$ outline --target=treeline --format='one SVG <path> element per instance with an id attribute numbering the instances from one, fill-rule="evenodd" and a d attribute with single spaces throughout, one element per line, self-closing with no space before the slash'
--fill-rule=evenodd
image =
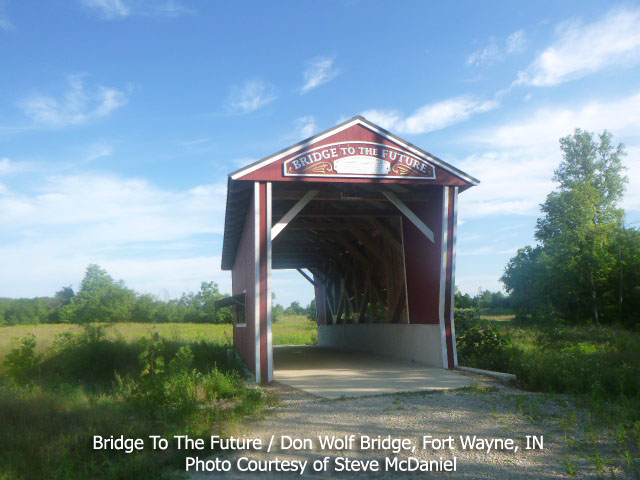
<path id="1" fill-rule="evenodd" d="M 0 325 L 36 324 L 41 323 L 67 323 L 84 324 L 96 322 L 141 322 L 158 323 L 179 322 L 208 323 L 232 323 L 232 313 L 230 307 L 217 309 L 214 302 L 227 296 L 221 293 L 214 282 L 202 282 L 200 291 L 185 293 L 179 298 L 167 301 L 163 301 L 150 294 L 139 294 L 129 288 L 121 281 L 116 281 L 103 269 L 97 265 L 89 265 L 77 293 L 70 287 L 64 287 L 52 297 L 24 298 L 16 299 L 0 298 Z"/>
<path id="2" fill-rule="evenodd" d="M 97 265 L 93 264 L 88 266 L 77 293 L 70 287 L 64 287 L 52 297 L 20 298 L 0 298 L 0 325 L 10 325 L 52 323 L 63 323 L 84 324 L 96 322 L 187 323 L 232 323 L 233 315 L 230 307 L 217 309 L 215 305 L 216 301 L 229 296 L 220 292 L 217 284 L 213 282 L 202 282 L 199 292 L 182 293 L 181 298 L 163 301 L 150 294 L 140 294 L 129 288 L 121 281 L 116 281 L 103 269 Z M 316 319 L 315 299 L 310 304 L 304 307 L 294 300 L 287 308 L 277 303 L 273 308 L 273 320 L 275 321 L 283 315 L 305 315 Z"/>
<path id="3" fill-rule="evenodd" d="M 312 299 L 310 303 L 306 307 L 302 307 L 298 301 L 292 301 L 288 308 L 280 304 L 275 304 L 272 309 L 272 319 L 274 322 L 284 315 L 305 315 L 309 317 L 313 320 L 316 320 L 317 316 L 316 311 L 316 304 L 315 299 Z"/>
<path id="4" fill-rule="evenodd" d="M 574 323 L 618 323 L 628 328 L 640 326 L 640 231 L 624 224 L 625 212 L 619 206 L 627 180 L 621 158 L 626 154 L 623 145 L 613 146 L 611 135 L 605 131 L 597 138 L 591 133 L 576 129 L 575 133 L 560 140 L 563 158 L 553 178 L 558 185 L 557 189 L 549 194 L 541 208 L 543 215 L 538 219 L 535 234 L 538 245 L 521 248 L 509 262 L 501 279 L 509 294 L 511 304 L 521 317 L 539 320 L 558 318 Z"/>
<path id="5" fill-rule="evenodd" d="M 454 304 L 456 309 L 474 309 L 485 315 L 504 315 L 512 313 L 510 298 L 501 292 L 492 292 L 488 290 L 480 290 L 473 298 L 469 293 L 462 294 L 456 287 L 455 300 Z"/>

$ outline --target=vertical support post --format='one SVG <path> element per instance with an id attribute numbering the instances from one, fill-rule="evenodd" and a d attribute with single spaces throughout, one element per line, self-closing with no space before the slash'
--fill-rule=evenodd
<path id="1" fill-rule="evenodd" d="M 446 303 L 444 311 L 444 326 L 446 342 L 446 368 L 452 369 L 457 367 L 457 354 L 455 340 L 454 311 L 455 287 L 455 246 L 457 231 L 457 201 L 458 187 L 444 187 L 448 190 L 445 194 L 447 198 L 446 207 L 446 226 L 447 244 L 443 246 L 446 250 L 445 275 L 445 293 Z"/>
<path id="2" fill-rule="evenodd" d="M 454 368 L 458 368 L 458 364 L 455 329 L 454 309 L 455 301 L 455 289 L 456 285 L 455 281 L 456 263 L 457 224 L 457 212 L 459 187 L 455 185 L 452 197 L 453 203 L 453 217 L 452 221 L 453 225 L 452 239 L 451 242 L 452 246 L 451 251 L 451 283 L 450 306 L 450 315 L 449 315 L 451 327 L 451 340 L 453 348 L 453 360 Z"/>
<path id="3" fill-rule="evenodd" d="M 267 347 L 268 363 L 267 382 L 273 381 L 273 348 L 272 325 L 272 238 L 271 234 L 272 228 L 272 183 L 267 181 L 266 188 L 266 224 L 267 246 L 267 284 L 266 288 L 267 306 Z"/>
<path id="4" fill-rule="evenodd" d="M 443 368 L 447 369 L 449 364 L 448 359 L 448 350 L 447 333 L 445 319 L 447 280 L 448 238 L 449 186 L 442 186 L 442 205 L 441 218 L 442 222 L 441 227 L 440 275 L 439 296 L 439 316 L 441 347 L 441 355 Z"/>
<path id="5" fill-rule="evenodd" d="M 254 182 L 254 190 L 253 194 L 254 204 L 254 271 L 255 278 L 254 295 L 254 339 L 255 343 L 254 352 L 254 370 L 256 382 L 261 382 L 261 334 L 260 330 L 261 306 L 261 249 L 261 242 L 263 237 L 261 234 L 261 203 L 261 191 L 259 182 Z"/>
<path id="6" fill-rule="evenodd" d="M 257 276 L 258 280 L 258 316 L 257 320 L 258 332 L 256 355 L 256 361 L 258 365 L 256 369 L 256 381 L 266 384 L 272 380 L 272 360 L 271 307 L 271 207 L 271 182 L 257 182 L 259 211 L 257 229 L 259 239 Z"/>

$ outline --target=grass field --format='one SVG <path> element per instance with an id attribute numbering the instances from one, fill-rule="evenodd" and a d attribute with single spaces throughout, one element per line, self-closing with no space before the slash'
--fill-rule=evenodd
<path id="1" fill-rule="evenodd" d="M 228 324 L 162 323 L 164 324 L 132 323 L 117 323 L 107 329 L 107 337 L 114 338 L 119 336 L 128 342 L 157 333 L 164 338 L 183 341 L 194 341 L 202 339 L 207 341 L 232 343 L 232 326 Z M 0 371 L 2 371 L 2 360 L 19 339 L 29 334 L 33 334 L 36 339 L 38 352 L 42 353 L 55 342 L 56 336 L 64 332 L 81 332 L 81 328 L 75 325 L 57 324 L 42 324 L 38 325 L 0 326 Z M 274 345 L 300 345 L 317 343 L 317 331 L 316 324 L 304 315 L 285 315 L 272 326 Z"/>
<path id="2" fill-rule="evenodd" d="M 136 455 L 91 448 L 93 435 L 148 439 L 151 434 L 171 439 L 176 434 L 204 437 L 212 434 L 231 435 L 244 417 L 260 415 L 264 407 L 277 401 L 261 390 L 244 382 L 244 364 L 230 347 L 232 340 L 232 325 L 186 324 L 147 324 L 125 323 L 106 327 L 103 334 L 96 330 L 67 325 L 36 325 L 0 327 L 0 480 L 61 479 L 153 479 L 174 478 L 171 473 L 182 466 L 186 452 L 170 448 L 166 451 L 155 451 L 148 448 Z M 285 316 L 273 324 L 274 344 L 314 344 L 317 338 L 315 323 L 303 316 Z"/>
<path id="3" fill-rule="evenodd" d="M 595 466 L 602 478 L 618 478 L 611 472 L 616 468 L 621 468 L 633 478 L 640 478 L 640 333 L 614 326 L 582 325 L 565 325 L 559 322 L 548 324 L 521 323 L 512 316 L 485 316 L 491 325 L 509 340 L 498 357 L 502 363 L 498 370 L 516 374 L 520 385 L 529 390 L 542 391 L 558 398 L 560 393 L 588 412 L 588 416 L 580 420 L 576 417 L 561 419 L 567 443 Z M 614 446 L 615 453 L 606 456 L 600 450 L 603 443 Z M 576 476 L 574 467 L 567 459 L 566 469 L 569 476 Z"/>

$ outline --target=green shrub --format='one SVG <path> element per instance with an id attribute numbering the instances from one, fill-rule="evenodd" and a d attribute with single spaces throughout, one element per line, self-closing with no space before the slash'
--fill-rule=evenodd
<path id="1" fill-rule="evenodd" d="M 477 311 L 470 309 L 455 309 L 456 343 L 458 359 L 461 365 L 505 372 L 510 370 L 510 365 L 512 361 L 513 351 L 509 337 L 500 333 L 491 323 L 478 317 Z"/>
<path id="2" fill-rule="evenodd" d="M 31 334 L 22 338 L 19 342 L 19 346 L 11 350 L 4 360 L 4 364 L 10 377 L 19 383 L 27 383 L 36 369 L 40 360 L 40 356 L 35 353 L 36 343 L 35 335 Z"/>
<path id="3" fill-rule="evenodd" d="M 106 338 L 103 327 L 86 327 L 81 334 L 66 333 L 58 335 L 50 352 L 45 356 L 40 365 L 41 382 L 50 386 L 65 383 L 76 385 L 80 384 L 91 390 L 109 391 L 113 385 L 115 372 L 122 374 L 129 374 L 135 370 L 139 353 L 139 349 L 136 344 L 129 343 L 120 338 L 114 339 Z"/>
<path id="4" fill-rule="evenodd" d="M 625 397 L 631 398 L 640 396 L 640 365 L 638 361 L 638 340 L 630 336 L 617 335 L 602 343 L 590 343 L 567 340 L 567 336 L 562 327 L 558 327 L 555 332 L 546 331 L 537 336 L 536 348 L 521 352 L 517 361 L 513 363 L 512 370 L 525 387 L 534 390 L 562 393 L 588 394 L 595 398 L 606 399 Z"/>
<path id="5" fill-rule="evenodd" d="M 185 452 L 170 448 L 162 453 L 148 449 L 132 456 L 108 450 L 92 450 L 92 435 L 146 438 L 150 435 L 160 435 L 166 438 L 179 434 L 201 437 L 209 435 L 213 424 L 222 431 L 236 416 L 254 413 L 262 407 L 267 399 L 260 390 L 247 388 L 242 381 L 246 367 L 228 345 L 201 341 L 190 343 L 164 339 L 157 335 L 134 342 L 108 338 L 98 329 L 89 329 L 80 334 L 66 334 L 58 337 L 54 345 L 42 357 L 35 354 L 35 339 L 27 336 L 6 360 L 7 372 L 21 383 L 0 379 L 0 478 L 105 479 L 135 478 L 140 480 L 169 478 L 184 461 Z"/>

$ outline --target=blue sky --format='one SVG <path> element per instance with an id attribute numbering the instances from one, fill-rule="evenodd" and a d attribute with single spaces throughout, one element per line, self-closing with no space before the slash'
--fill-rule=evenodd
<path id="1" fill-rule="evenodd" d="M 460 196 L 457 282 L 462 291 L 474 293 L 480 288 L 496 289 L 505 264 L 518 248 L 531 243 L 540 205 L 553 187 L 551 176 L 561 157 L 557 141 L 577 127 L 599 132 L 608 129 L 627 146 L 628 187 L 624 203 L 630 224 L 640 220 L 640 7 L 635 3 L 600 1 L 526 2 L 380 2 L 360 1 L 219 2 L 184 0 L 74 0 L 45 2 L 0 0 L 0 297 L 51 295 L 63 285 L 77 286 L 88 263 L 97 263 L 138 291 L 170 298 L 198 288 L 201 281 L 216 280 L 224 291 L 230 291 L 230 273 L 219 271 L 227 173 L 359 113 L 483 181 Z M 296 272 L 277 272 L 273 280 L 278 302 L 310 301 L 313 290 Z"/>

